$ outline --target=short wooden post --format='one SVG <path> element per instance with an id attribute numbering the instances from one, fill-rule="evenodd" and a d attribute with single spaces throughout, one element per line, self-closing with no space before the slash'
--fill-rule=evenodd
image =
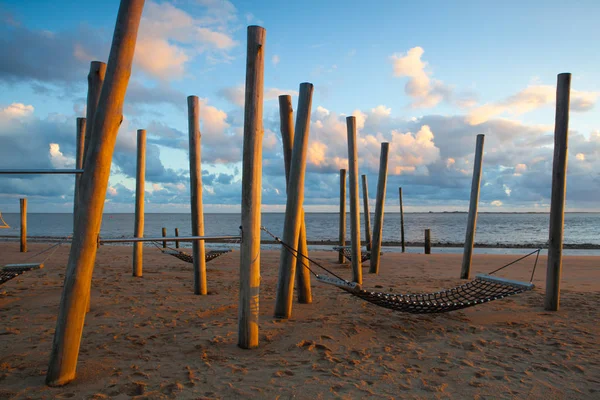
<path id="1" fill-rule="evenodd" d="M 283 242 L 294 246 L 299 240 L 303 214 L 302 209 L 304 197 L 304 182 L 310 124 L 313 85 L 309 83 L 301 83 L 298 101 L 298 108 L 294 136 L 294 141 L 287 188 L 287 197 L 283 236 Z M 282 246 L 280 255 L 279 276 L 276 294 L 276 300 L 274 316 L 278 318 L 287 318 L 291 317 L 295 274 L 297 257 Z"/>
<path id="2" fill-rule="evenodd" d="M 363 208 L 364 212 L 363 212 L 365 224 L 365 235 L 366 247 L 367 251 L 371 251 L 371 241 L 372 243 L 371 234 L 370 214 L 369 209 L 369 200 L 367 179 L 367 175 L 361 175 L 362 180 L 363 196 Z"/>
<path id="3" fill-rule="evenodd" d="M 425 229 L 424 236 L 424 250 L 425 254 L 431 254 L 431 233 L 430 229 Z"/>
<path id="4" fill-rule="evenodd" d="M 405 251 L 405 239 L 404 226 L 403 205 L 403 200 L 402 189 L 400 186 L 399 191 L 400 212 L 400 225 L 401 239 L 401 243 L 402 253 L 406 252 Z"/>
<path id="5" fill-rule="evenodd" d="M 345 246 L 346 230 L 346 169 L 340 169 L 340 205 L 339 228 L 339 246 Z M 338 258 L 338 262 L 341 264 L 345 263 L 346 261 L 345 257 L 339 252 Z"/>
<path id="6" fill-rule="evenodd" d="M 167 236 L 167 229 L 166 227 L 162 227 L 162 236 L 163 238 Z M 167 248 L 167 241 L 163 241 L 162 243 L 162 247 L 165 248 Z"/>
<path id="7" fill-rule="evenodd" d="M 388 163 L 389 143 L 385 142 L 381 144 L 380 163 L 378 181 L 376 203 L 375 218 L 373 232 L 373 244 L 370 260 L 370 268 L 368 272 L 378 274 L 379 272 L 381 247 L 384 216 L 384 208 L 386 193 L 387 177 Z"/>
<path id="8" fill-rule="evenodd" d="M 88 144 L 91 143 L 91 138 L 95 115 L 106 74 L 107 65 L 103 62 L 97 61 L 92 61 L 90 64 L 90 68 L 88 76 L 88 86 L 86 110 L 86 119 L 88 123 L 86 125 L 84 142 L 85 146 L 83 155 L 82 166 L 85 166 L 85 161 L 87 158 Z"/>
<path id="9" fill-rule="evenodd" d="M 77 118 L 76 123 L 76 161 L 75 165 L 76 169 L 83 169 L 83 160 L 85 148 L 85 142 L 86 118 Z M 73 230 L 75 225 L 75 216 L 77 215 L 77 211 L 79 198 L 79 183 L 81 178 L 80 174 L 75 174 L 75 180 L 74 195 Z"/>
<path id="10" fill-rule="evenodd" d="M 27 252 L 27 198 L 21 198 L 20 201 L 20 252 Z"/>
<path id="11" fill-rule="evenodd" d="M 87 143 L 85 166 L 80 182 L 80 201 L 66 272 L 46 379 L 46 383 L 51 386 L 58 386 L 66 384 L 74 379 L 84 323 L 97 249 L 97 243 L 108 184 L 112 157 L 119 127 L 122 120 L 123 103 L 130 75 L 138 29 L 145 0 L 122 0 L 118 14 L 106 74 L 106 80 L 103 86 L 93 122 L 88 122 L 93 126 L 91 138 Z"/>
<path id="12" fill-rule="evenodd" d="M 351 247 L 353 276 L 352 281 L 362 285 L 361 241 L 360 240 L 360 219 L 358 173 L 358 160 L 356 140 L 357 135 L 356 118 L 352 116 L 346 118 L 347 126 L 349 173 L 350 210 L 351 218 Z"/>
<path id="13" fill-rule="evenodd" d="M 142 129 L 137 131 L 137 152 L 136 175 L 136 187 L 135 210 L 134 237 L 139 238 L 144 237 L 144 224 L 145 216 L 144 212 L 145 198 L 145 185 L 146 151 L 146 131 Z M 133 242 L 133 277 L 142 277 L 143 273 L 143 243 L 139 242 Z"/>
<path id="14" fill-rule="evenodd" d="M 469 210 L 466 235 L 465 239 L 461 273 L 460 279 L 470 279 L 470 274 L 475 234 L 476 228 L 479 197 L 481 176 L 483 155 L 484 138 L 484 134 L 477 135 L 475 158 L 473 170 L 473 174 Z"/>
<path id="15" fill-rule="evenodd" d="M 545 310 L 552 311 L 558 311 L 560 307 L 560 283 L 562 271 L 562 260 L 564 217 L 568 153 L 568 134 L 571 73 L 560 73 L 557 79 L 557 87 L 555 121 L 554 146 L 551 199 L 549 232 L 548 255 L 546 279 Z"/>
<path id="16" fill-rule="evenodd" d="M 181 241 L 177 240 L 175 242 L 175 248 L 180 248 L 180 242 Z M 179 229 L 177 228 L 175 228 L 175 237 L 179 237 Z"/>
<path id="17" fill-rule="evenodd" d="M 259 336 L 260 249 L 261 200 L 262 184 L 262 141 L 264 133 L 263 126 L 264 53 L 266 30 L 258 26 L 249 26 L 247 32 L 247 48 L 244 121 L 243 156 L 241 214 L 241 223 L 243 239 L 240 248 L 240 286 L 238 316 L 238 346 L 245 349 L 258 347 Z"/>
<path id="18" fill-rule="evenodd" d="M 204 236 L 203 202 L 202 195 L 201 146 L 201 134 L 199 125 L 200 115 L 200 102 L 198 96 L 188 96 L 188 118 L 189 140 L 190 183 L 192 222 L 192 236 Z M 205 252 L 205 245 L 204 241 L 194 241 L 192 244 L 194 275 L 194 293 L 197 295 L 207 295 L 207 286 Z"/>
<path id="19" fill-rule="evenodd" d="M 298 261 L 300 262 L 296 270 L 297 290 L 298 302 L 302 304 L 308 304 L 312 303 L 312 295 L 310 283 L 310 272 L 308 268 L 308 260 L 303 257 L 308 257 L 308 249 L 306 239 L 306 230 L 304 216 L 304 212 L 302 212 L 301 222 L 301 226 L 298 244 Z M 285 171 L 287 184 L 289 185 L 289 173 L 293 150 L 294 135 L 293 114 L 293 110 L 291 100 L 291 96 L 282 94 L 279 98 L 280 122 L 280 130 L 282 138 Z"/>

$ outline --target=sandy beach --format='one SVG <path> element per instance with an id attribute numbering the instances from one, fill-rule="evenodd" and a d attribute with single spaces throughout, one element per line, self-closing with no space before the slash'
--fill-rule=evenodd
<path id="1" fill-rule="evenodd" d="M 262 265 L 260 348 L 246 351 L 236 347 L 239 252 L 228 254 L 208 263 L 209 296 L 192 295 L 192 266 L 149 247 L 144 250 L 144 278 L 131 277 L 131 247 L 100 247 L 93 278 L 91 310 L 86 319 L 76 381 L 62 388 L 48 388 L 44 383 L 69 248 L 62 245 L 42 270 L 28 272 L 0 286 L 0 399 L 53 398 L 99 399 L 108 398 L 264 398 L 268 399 L 447 398 L 591 399 L 600 397 L 600 345 L 599 341 L 600 257 L 564 257 L 561 311 L 553 313 L 543 311 L 546 258 L 541 256 L 534 282 L 537 288 L 523 294 L 460 311 L 435 315 L 408 315 L 380 308 L 313 280 L 313 304 L 307 305 L 294 304 L 293 319 L 282 321 L 273 318 L 279 251 L 264 251 Z M 461 255 L 383 254 L 380 276 L 370 275 L 364 267 L 364 287 L 386 292 L 429 292 L 458 285 Z M 0 264 L 21 262 L 49 245 L 31 243 L 29 254 L 19 253 L 17 243 L 1 243 Z M 488 272 L 516 258 L 502 255 L 474 255 L 474 272 Z M 350 278 L 350 267 L 336 264 L 337 252 L 320 252 L 311 254 L 339 274 Z M 512 279 L 528 280 L 534 260 L 530 259 L 499 274 Z"/>

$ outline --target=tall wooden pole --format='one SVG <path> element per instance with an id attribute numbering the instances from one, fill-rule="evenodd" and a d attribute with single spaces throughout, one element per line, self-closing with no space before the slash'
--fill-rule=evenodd
<path id="1" fill-rule="evenodd" d="M 406 252 L 405 251 L 405 242 L 404 223 L 403 206 L 403 202 L 402 187 L 400 187 L 399 190 L 400 213 L 400 223 L 401 239 L 401 243 L 402 253 Z"/>
<path id="2" fill-rule="evenodd" d="M 167 235 L 167 229 L 166 227 L 162 227 L 161 232 L 163 238 L 165 238 Z M 167 248 L 167 241 L 165 240 L 162 241 L 162 246 L 163 248 Z"/>
<path id="3" fill-rule="evenodd" d="M 351 216 L 351 245 L 353 281 L 362 285 L 361 245 L 360 236 L 360 219 L 358 173 L 358 160 L 356 140 L 357 135 L 356 118 L 352 116 L 346 118 L 347 126 L 348 149 L 349 171 L 350 212 Z"/>
<path id="4" fill-rule="evenodd" d="M 371 251 L 371 241 L 372 243 L 371 234 L 370 214 L 369 209 L 369 200 L 367 179 L 367 175 L 361 175 L 362 180 L 363 196 L 363 208 L 364 212 L 363 212 L 365 224 L 365 233 L 366 247 L 367 251 Z"/>
<path id="5" fill-rule="evenodd" d="M 90 68 L 88 76 L 88 87 L 86 111 L 86 118 L 87 122 L 85 130 L 85 137 L 84 142 L 86 146 L 91 142 L 91 138 L 95 115 L 103 84 L 105 79 L 107 66 L 104 62 L 96 61 L 92 61 L 90 64 Z M 85 147 L 84 148 L 82 166 L 85 166 L 85 161 L 87 158 L 87 152 L 90 147 Z"/>
<path id="6" fill-rule="evenodd" d="M 339 246 L 345 246 L 346 230 L 346 169 L 340 169 L 340 205 L 339 228 Z M 338 258 L 338 262 L 341 264 L 345 263 L 346 261 L 345 257 L 339 252 Z"/>
<path id="7" fill-rule="evenodd" d="M 262 189 L 262 141 L 264 133 L 263 122 L 264 57 L 264 51 L 266 32 L 264 28 L 256 26 L 249 26 L 247 33 L 247 51 L 244 124 L 241 215 L 241 222 L 243 239 L 240 248 L 240 284 L 238 318 L 238 346 L 247 349 L 258 347 L 259 321 L 260 258 L 261 193 Z"/>
<path id="8" fill-rule="evenodd" d="M 122 0 L 118 13 L 105 80 L 94 119 L 91 138 L 87 145 L 85 165 L 80 184 L 80 203 L 67 266 L 54 337 L 46 379 L 47 384 L 53 386 L 64 385 L 74 379 L 90 289 L 92 275 L 97 249 L 97 241 L 100 229 L 112 158 L 118 130 L 122 120 L 123 103 L 130 75 L 138 29 L 145 0 Z"/>
<path id="9" fill-rule="evenodd" d="M 312 83 L 301 83 L 298 100 L 298 108 L 294 136 L 294 141 L 287 188 L 287 197 L 283 236 L 283 242 L 289 244 L 297 244 L 299 240 L 303 214 L 302 209 L 304 197 L 304 188 L 305 172 L 308 144 L 313 87 Z M 280 255 L 279 276 L 276 294 L 275 318 L 287 318 L 291 317 L 295 274 L 296 270 L 296 256 L 282 246 Z"/>
<path id="10" fill-rule="evenodd" d="M 560 73 L 557 79 L 556 111 L 555 116 L 555 138 L 553 163 L 549 234 L 548 256 L 546 280 L 545 309 L 549 311 L 558 311 L 560 307 L 560 284 L 562 269 L 562 258 L 565 202 L 568 153 L 568 133 L 570 98 L 571 73 Z"/>
<path id="11" fill-rule="evenodd" d="M 27 198 L 21 198 L 20 201 L 20 252 L 27 252 Z"/>
<path id="12" fill-rule="evenodd" d="M 86 122 L 86 118 L 77 118 L 76 123 L 76 169 L 83 169 L 83 160 L 85 148 L 85 138 Z M 75 179 L 74 198 L 73 229 L 75 225 L 75 216 L 77 215 L 77 211 L 79 198 L 79 184 L 81 177 L 79 174 L 75 174 Z"/>
<path id="13" fill-rule="evenodd" d="M 192 236 L 204 236 L 203 204 L 202 195 L 201 146 L 201 134 L 199 126 L 200 104 L 198 96 L 188 96 L 189 145 L 190 181 L 192 224 Z M 207 295 L 207 289 L 205 251 L 205 246 L 204 241 L 195 241 L 192 243 L 193 249 L 194 285 L 194 293 L 197 295 Z"/>
<path id="14" fill-rule="evenodd" d="M 370 260 L 370 268 L 368 272 L 378 274 L 379 272 L 381 247 L 384 216 L 384 208 L 386 193 L 387 177 L 388 163 L 389 143 L 385 142 L 381 144 L 380 163 L 378 181 L 376 203 L 375 218 L 373 232 L 373 245 Z"/>
<path id="15" fill-rule="evenodd" d="M 308 260 L 304 257 L 308 257 L 308 249 L 306 239 L 306 229 L 304 216 L 304 212 L 302 209 L 301 225 L 298 246 L 298 261 L 301 263 L 297 266 L 296 273 L 298 302 L 302 304 L 308 304 L 312 303 L 312 296 L 310 282 L 310 272 L 308 268 Z M 294 135 L 293 114 L 293 110 L 291 100 L 291 96 L 282 94 L 279 98 L 280 122 L 280 130 L 282 137 L 283 150 L 286 178 L 287 185 L 289 185 L 289 173 L 293 150 Z"/>
<path id="16" fill-rule="evenodd" d="M 175 243 L 175 248 L 180 248 L 180 244 L 179 240 L 176 240 Z M 179 237 L 179 229 L 177 228 L 175 228 L 175 237 Z"/>
<path id="17" fill-rule="evenodd" d="M 146 130 L 141 129 L 137 131 L 137 153 L 136 176 L 135 220 L 134 229 L 134 237 L 139 238 L 144 237 L 144 224 L 145 216 L 144 212 L 145 200 L 145 179 L 146 157 Z M 143 243 L 139 242 L 133 242 L 133 271 L 132 273 L 134 277 L 142 277 L 143 273 Z"/>
<path id="18" fill-rule="evenodd" d="M 475 156 L 470 201 L 466 234 L 460 279 L 470 279 L 470 274 L 473 248 L 476 228 L 481 177 L 483 154 L 484 138 L 484 134 L 477 135 Z"/>
<path id="19" fill-rule="evenodd" d="M 431 230 L 429 229 L 425 229 L 424 234 L 424 253 L 427 254 L 431 254 Z"/>

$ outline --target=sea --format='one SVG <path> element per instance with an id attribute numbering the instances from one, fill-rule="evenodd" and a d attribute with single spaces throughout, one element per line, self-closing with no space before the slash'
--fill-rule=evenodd
<path id="1" fill-rule="evenodd" d="M 548 239 L 549 213 L 479 213 L 475 241 L 475 253 L 498 254 L 522 254 L 526 248 L 545 248 Z M 467 213 L 461 212 L 430 213 L 404 213 L 405 240 L 408 244 L 407 252 L 423 252 L 424 229 L 430 229 L 434 253 L 456 253 L 462 251 L 467 226 Z M 600 255 L 600 213 L 566 213 L 564 234 L 565 254 L 584 255 Z M 28 237 L 32 240 L 47 241 L 72 235 L 72 214 L 48 213 L 28 213 Z M 305 218 L 308 241 L 312 249 L 330 249 L 339 238 L 339 213 L 306 213 Z M 145 217 L 145 237 L 160 237 L 162 228 L 166 226 L 169 236 L 174 236 L 174 229 L 178 227 L 180 236 L 191 235 L 191 222 L 188 214 L 176 213 L 147 213 Z M 204 214 L 205 235 L 238 235 L 241 216 L 234 213 Z M 132 237 L 134 228 L 134 214 L 104 214 L 100 236 L 104 238 Z M 384 251 L 400 251 L 400 213 L 385 213 L 383 231 Z M 284 213 L 263 213 L 261 224 L 278 237 L 283 235 Z M 12 240 L 19 235 L 19 213 L 2 213 L 3 218 L 12 228 L 0 230 L 0 240 Z M 271 237 L 263 233 L 264 248 L 277 248 Z M 347 214 L 346 228 L 346 241 L 350 239 L 350 218 Z M 364 242 L 364 215 L 361 213 L 361 238 Z M 370 214 L 371 227 L 374 223 L 374 215 Z M 190 243 L 182 243 L 183 248 Z"/>

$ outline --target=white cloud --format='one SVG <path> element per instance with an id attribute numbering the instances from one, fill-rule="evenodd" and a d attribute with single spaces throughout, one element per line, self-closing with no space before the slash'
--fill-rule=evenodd
<path id="1" fill-rule="evenodd" d="M 503 202 L 499 200 L 495 200 L 490 203 L 492 206 L 499 207 L 503 206 Z"/>
<path id="2" fill-rule="evenodd" d="M 272 60 L 273 65 L 276 66 L 279 64 L 280 60 L 280 59 L 279 55 L 273 55 Z"/>
<path id="3" fill-rule="evenodd" d="M 516 165 L 514 171 L 514 176 L 520 176 L 524 173 L 525 173 L 527 169 L 527 165 L 522 163 L 520 163 Z"/>
<path id="4" fill-rule="evenodd" d="M 585 155 L 582 153 L 577 153 L 576 155 L 576 159 L 582 161 L 586 160 L 585 159 Z"/>
<path id="5" fill-rule="evenodd" d="M 70 158 L 65 156 L 60 150 L 59 144 L 55 143 L 49 143 L 49 155 L 51 164 L 56 168 L 65 168 L 74 167 L 75 162 L 74 158 Z"/>
<path id="6" fill-rule="evenodd" d="M 34 111 L 34 107 L 31 105 L 26 105 L 22 103 L 13 103 L 0 110 L 0 116 L 1 120 L 14 118 L 25 117 L 31 115 Z"/>

